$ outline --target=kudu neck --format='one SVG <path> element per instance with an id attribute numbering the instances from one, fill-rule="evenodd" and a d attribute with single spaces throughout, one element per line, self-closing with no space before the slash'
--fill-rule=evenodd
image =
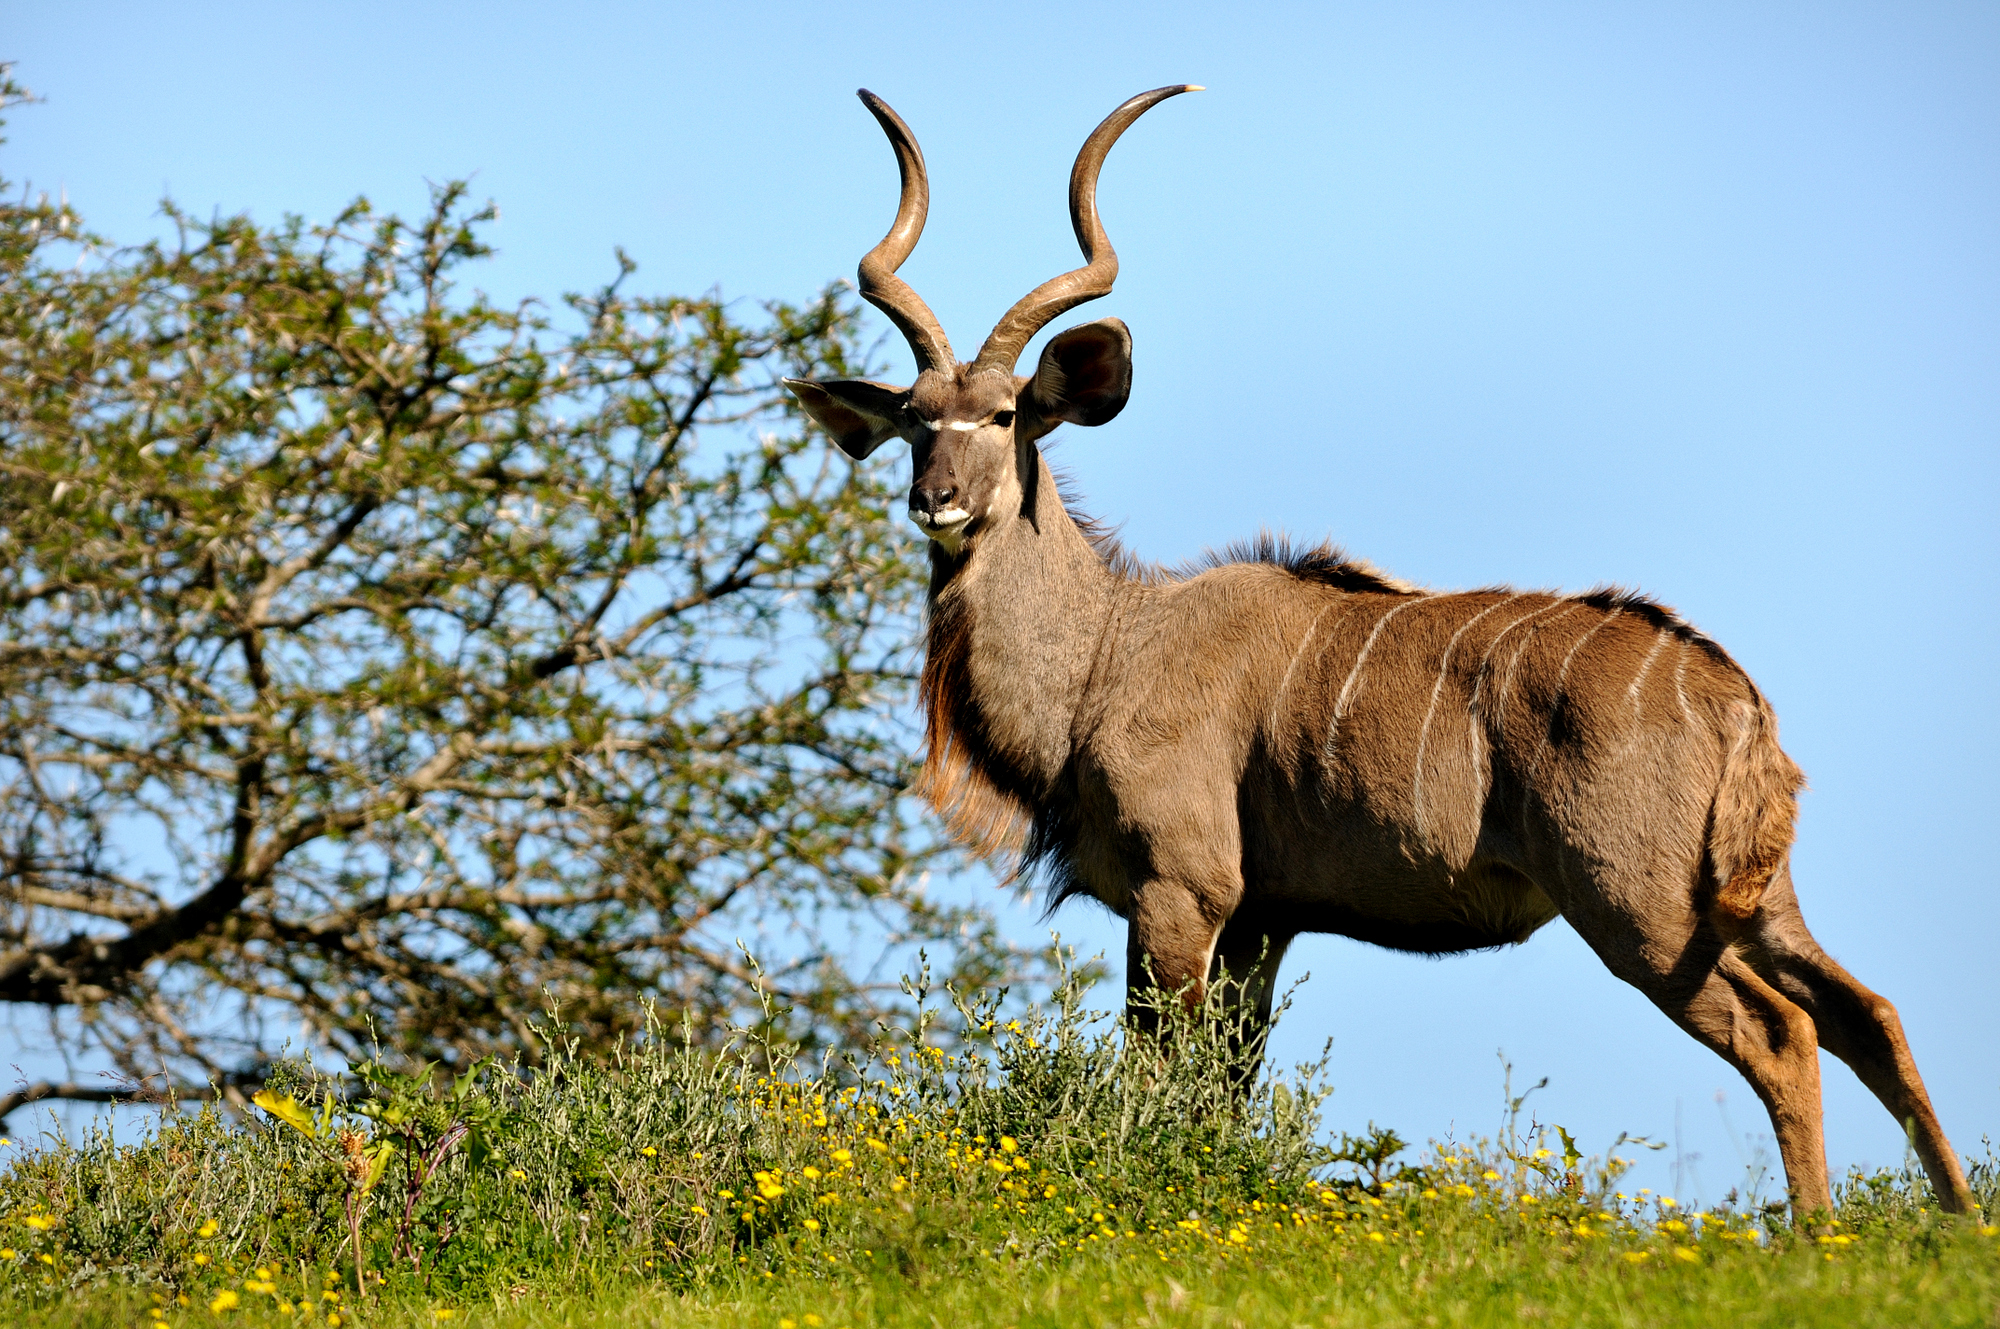
<path id="1" fill-rule="evenodd" d="M 949 652 L 952 678 L 936 680 L 961 692 L 959 726 L 976 733 L 997 783 L 1035 799 L 1048 793 L 1069 762 L 1075 715 L 1082 702 L 1099 648 L 1105 637 L 1120 578 L 1065 508 L 1050 469 L 1037 448 L 1029 448 L 1019 513 L 980 533 L 954 565 L 935 552 L 930 649 L 934 660 Z"/>

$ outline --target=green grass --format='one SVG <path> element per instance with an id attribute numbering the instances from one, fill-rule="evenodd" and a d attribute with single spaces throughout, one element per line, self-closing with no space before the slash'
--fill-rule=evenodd
<path id="1" fill-rule="evenodd" d="M 725 1048 L 701 1048 L 663 1028 L 599 1061 L 554 1035 L 542 1068 L 478 1067 L 448 1086 L 371 1067 L 351 1086 L 283 1067 L 249 1124 L 208 1113 L 166 1120 L 141 1144 L 119 1146 L 100 1134 L 18 1155 L 0 1175 L 0 1322 L 30 1324 L 557 1325 L 743 1324 L 798 1329 L 864 1325 L 1260 1324 L 1994 1324 L 2000 1301 L 2000 1229 L 1939 1216 L 1920 1176 L 1907 1170 L 1847 1179 L 1836 1214 L 1813 1233 L 1795 1233 L 1779 1210 L 1755 1205 L 1689 1214 L 1668 1200 L 1621 1195 L 1615 1157 L 1585 1159 L 1559 1128 L 1509 1126 L 1499 1141 L 1439 1142 L 1412 1158 L 1390 1132 L 1317 1143 L 1322 1089 L 1313 1066 L 1232 1090 L 1228 1032 L 1209 1019 L 1169 1019 L 1170 1058 L 1149 1038 L 1126 1042 L 1066 984 L 1049 1008 L 1001 1023 L 990 1005 L 954 1004 L 849 1055 L 806 1056 L 743 1032 Z M 2000 1186 L 1990 1157 L 1972 1170 L 1990 1215 Z"/>

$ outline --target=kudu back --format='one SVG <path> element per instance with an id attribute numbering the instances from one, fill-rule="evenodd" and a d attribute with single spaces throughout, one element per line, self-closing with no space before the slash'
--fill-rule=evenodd
<path id="1" fill-rule="evenodd" d="M 1062 422 L 1097 426 L 1117 416 L 1130 393 L 1131 337 L 1115 318 L 1072 327 L 1051 339 L 1030 376 L 1013 372 L 1027 341 L 1063 311 L 1110 292 L 1118 263 L 1095 208 L 1097 174 L 1113 142 L 1147 109 L 1191 87 L 1171 85 L 1126 101 L 1086 140 L 1072 172 L 1069 207 L 1086 266 L 1043 283 L 1006 313 L 969 364 L 959 362 L 932 311 L 895 273 L 922 234 L 929 199 L 923 157 L 906 124 L 875 95 L 860 93 L 896 150 L 902 198 L 891 232 L 860 261 L 860 291 L 904 332 L 920 371 L 908 388 L 866 381 L 788 381 L 802 406 L 839 447 L 859 460 L 893 437 L 913 447 L 909 516 L 933 541 L 924 695 L 928 749 L 919 789 L 963 842 L 1049 882 L 1052 902 L 1088 893 L 1129 921 L 1129 974 L 1196 997 L 1220 969 L 1251 979 L 1241 997 L 1264 1022 L 1277 965 L 1294 935 L 1324 931 L 1434 955 L 1520 942 L 1561 913 L 1608 966 L 1746 1076 L 1770 1111 L 1798 1217 L 1829 1208 L 1817 1046 L 1843 1059 L 1907 1128 L 1944 1208 L 1970 1211 L 1973 1198 L 1929 1102 L 1893 1007 L 1831 960 L 1804 926 L 1787 866 L 1801 773 L 1780 748 L 1772 708 L 1729 654 L 1655 601 L 1610 589 L 1572 596 L 1499 589 L 1439 594 L 1402 584 L 1327 547 L 1299 552 L 1269 538 L 1180 573 L 1142 567 L 1066 505 L 1036 442 Z"/>

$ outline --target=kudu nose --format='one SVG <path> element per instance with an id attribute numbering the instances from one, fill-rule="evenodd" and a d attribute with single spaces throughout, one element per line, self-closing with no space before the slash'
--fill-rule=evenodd
<path id="1" fill-rule="evenodd" d="M 955 485 L 946 485 L 941 487 L 917 487 L 914 492 L 914 507 L 927 514 L 935 514 L 952 506 L 958 491 Z"/>

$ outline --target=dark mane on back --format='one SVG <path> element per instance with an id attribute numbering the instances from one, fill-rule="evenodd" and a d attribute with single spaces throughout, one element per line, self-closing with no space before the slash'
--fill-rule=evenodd
<path id="1" fill-rule="evenodd" d="M 1415 586 L 1378 569 L 1366 561 L 1349 557 L 1337 546 L 1327 541 L 1308 547 L 1295 547 L 1286 536 L 1263 530 L 1254 540 L 1233 542 L 1220 551 L 1211 551 L 1183 568 L 1180 575 L 1191 576 L 1215 568 L 1236 564 L 1259 563 L 1278 567 L 1299 579 L 1350 592 L 1415 595 L 1424 593 Z"/>
<path id="2" fill-rule="evenodd" d="M 1649 626 L 1668 633 L 1678 640 L 1696 646 L 1718 661 L 1742 672 L 1721 645 L 1688 623 L 1672 608 L 1646 594 L 1607 583 L 1572 598 L 1578 602 L 1606 612 L 1622 612 L 1639 618 Z"/>

